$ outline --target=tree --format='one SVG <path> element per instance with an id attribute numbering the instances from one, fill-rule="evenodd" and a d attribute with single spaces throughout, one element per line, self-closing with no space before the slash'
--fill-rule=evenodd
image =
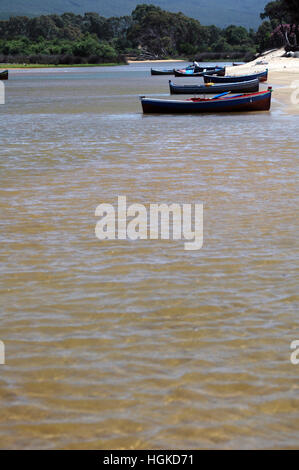
<path id="1" fill-rule="evenodd" d="M 255 53 L 255 46 L 256 34 L 253 30 L 248 31 L 244 28 L 232 25 L 223 30 L 214 26 L 203 26 L 198 20 L 185 16 L 182 12 L 174 13 L 163 10 L 155 5 L 141 4 L 129 16 L 105 18 L 93 12 L 88 12 L 83 15 L 79 15 L 69 12 L 58 15 L 43 15 L 35 18 L 19 17 L 13 17 L 8 20 L 0 21 L 0 53 L 6 55 L 24 55 L 17 60 L 26 61 L 26 56 L 30 57 L 34 62 L 51 60 L 61 63 L 85 62 L 90 59 L 95 63 L 101 59 L 110 60 L 117 59 L 118 55 L 126 53 L 137 55 L 141 52 L 147 56 L 166 57 L 179 55 L 190 56 L 205 53 L 215 53 L 213 57 L 215 59 L 224 52 L 235 52 L 244 54 L 248 51 Z M 292 28 L 288 34 L 291 41 L 294 33 Z M 273 30 L 279 22 L 276 20 Z M 290 7 L 295 7 L 291 1 Z"/>
<path id="2" fill-rule="evenodd" d="M 290 20 L 288 11 L 286 7 L 285 0 L 279 0 L 277 1 L 272 1 L 266 5 L 263 13 L 261 13 L 261 19 L 264 19 L 269 18 L 271 23 L 273 27 L 275 27 L 279 24 L 284 24 L 282 23 L 287 22 Z"/>
<path id="3" fill-rule="evenodd" d="M 231 25 L 225 29 L 224 34 L 227 42 L 232 45 L 239 46 L 246 45 L 249 43 L 251 43 L 251 39 L 248 32 L 244 27 Z"/>
<path id="4" fill-rule="evenodd" d="M 271 23 L 268 21 L 264 21 L 260 26 L 256 34 L 256 39 L 258 46 L 259 53 L 260 52 L 262 52 L 268 48 L 271 47 L 273 29 Z"/>
<path id="5" fill-rule="evenodd" d="M 34 18 L 30 20 L 27 27 L 28 35 L 30 39 L 36 40 L 40 37 L 47 39 L 52 39 L 57 36 L 58 30 L 56 25 L 50 16 L 46 16 L 42 15 L 42 16 Z"/>
<path id="6" fill-rule="evenodd" d="M 298 0 L 284 0 L 285 7 L 293 22 L 298 24 L 299 22 L 299 9 Z"/>
<path id="7" fill-rule="evenodd" d="M 106 18 L 102 17 L 96 13 L 85 13 L 82 22 L 82 26 L 83 32 L 92 34 L 96 34 L 98 38 L 104 40 L 108 40 L 113 38 L 113 32 Z"/>
<path id="8" fill-rule="evenodd" d="M 219 52 L 219 53 L 223 52 L 227 52 L 232 51 L 232 47 L 228 44 L 224 37 L 221 37 L 217 42 L 213 44 L 212 48 L 215 52 Z"/>
<path id="9" fill-rule="evenodd" d="M 299 15 L 298 0 L 279 0 L 277 1 L 272 1 L 266 5 L 264 11 L 261 15 L 261 19 L 269 18 L 274 31 L 272 36 L 278 45 L 285 45 L 289 49 L 296 48 L 299 41 Z"/>
<path id="10" fill-rule="evenodd" d="M 73 52 L 73 54 L 78 56 L 85 57 L 89 56 L 90 55 L 100 55 L 100 47 L 99 42 L 96 36 L 97 35 L 91 35 L 87 34 L 85 37 L 78 41 L 74 43 Z"/>
<path id="11" fill-rule="evenodd" d="M 146 17 L 147 17 L 149 13 L 154 12 L 158 13 L 162 12 L 162 9 L 154 5 L 150 4 L 151 5 L 143 4 L 139 4 L 132 13 L 132 18 L 134 22 L 143 22 Z"/>

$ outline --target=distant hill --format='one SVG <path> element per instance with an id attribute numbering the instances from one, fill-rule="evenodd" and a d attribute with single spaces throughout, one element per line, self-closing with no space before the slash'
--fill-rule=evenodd
<path id="1" fill-rule="evenodd" d="M 0 19 L 6 19 L 10 16 L 22 15 L 27 16 L 38 16 L 44 14 L 71 12 L 78 14 L 89 12 L 96 12 L 105 17 L 116 16 L 120 16 L 130 14 L 137 4 L 154 4 L 166 10 L 176 12 L 180 11 L 189 16 L 197 19 L 204 25 L 209 25 L 214 24 L 217 26 L 224 27 L 233 24 L 248 27 L 257 28 L 261 21 L 259 15 L 263 10 L 269 0 L 173 0 L 108 0 L 11 0 L 0 0 Z"/>

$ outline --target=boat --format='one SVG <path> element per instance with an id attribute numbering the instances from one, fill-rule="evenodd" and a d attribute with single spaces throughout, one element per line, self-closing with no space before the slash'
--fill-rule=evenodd
<path id="1" fill-rule="evenodd" d="M 192 98 L 185 100 L 176 100 L 156 99 L 148 98 L 144 96 L 140 97 L 143 113 L 177 114 L 220 113 L 240 112 L 259 111 L 266 111 L 270 110 L 271 104 L 272 87 L 269 87 L 267 91 L 250 94 L 244 94 L 232 96 L 228 96 L 227 92 L 212 98 Z"/>
<path id="2" fill-rule="evenodd" d="M 174 70 L 172 69 L 155 69 L 151 68 L 151 75 L 174 75 Z"/>
<path id="3" fill-rule="evenodd" d="M 203 76 L 203 72 L 198 72 L 182 70 L 174 70 L 174 76 L 177 77 L 201 77 Z"/>
<path id="4" fill-rule="evenodd" d="M 218 67 L 215 69 L 209 70 L 205 72 L 204 71 L 205 75 L 214 75 L 214 74 L 218 76 L 225 76 L 226 72 L 226 67 L 224 67 L 218 68 Z M 216 70 L 216 74 L 215 72 Z"/>
<path id="5" fill-rule="evenodd" d="M 246 82 L 229 83 L 217 84 L 208 83 L 204 85 L 178 85 L 169 80 L 169 86 L 171 95 L 172 94 L 215 94 L 224 92 L 228 91 L 238 93 L 253 93 L 259 91 L 259 80 L 257 79 Z"/>
<path id="6" fill-rule="evenodd" d="M 268 70 L 264 71 L 264 72 L 247 75 L 239 76 L 217 76 L 215 75 L 211 76 L 208 74 L 204 74 L 203 76 L 205 83 L 211 82 L 216 83 L 241 82 L 253 80 L 257 78 L 258 78 L 260 82 L 266 82 L 268 78 Z"/>
<path id="7" fill-rule="evenodd" d="M 226 67 L 220 66 L 201 66 L 198 64 L 194 66 L 195 73 L 196 72 L 201 72 L 208 71 L 206 72 L 212 71 L 216 69 L 223 69 Z"/>
<path id="8" fill-rule="evenodd" d="M 0 80 L 8 80 L 8 70 L 6 70 L 1 72 L 0 73 Z"/>
<path id="9" fill-rule="evenodd" d="M 174 69 L 155 69 L 151 68 L 151 75 L 174 75 Z M 194 65 L 188 65 L 190 66 L 186 66 L 184 70 L 189 71 L 194 71 L 194 70 L 196 66 Z M 213 68 L 214 70 L 214 67 Z"/>
<path id="10" fill-rule="evenodd" d="M 214 68 L 214 69 L 207 71 L 200 72 L 196 72 L 193 70 L 184 70 L 186 69 L 178 70 L 174 70 L 174 73 L 175 77 L 201 77 L 205 75 L 209 76 L 210 75 L 224 76 L 225 74 L 225 68 Z"/>

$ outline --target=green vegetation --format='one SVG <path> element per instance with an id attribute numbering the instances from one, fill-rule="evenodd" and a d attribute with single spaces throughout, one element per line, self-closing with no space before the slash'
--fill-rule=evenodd
<path id="1" fill-rule="evenodd" d="M 80 16 L 73 13 L 56 14 L 31 18 L 24 16 L 0 21 L 0 63 L 71 65 L 124 63 L 126 55 L 144 59 L 184 57 L 203 61 L 225 59 L 236 60 L 244 59 L 250 60 L 256 52 L 277 46 L 285 45 L 288 50 L 298 50 L 299 26 L 298 0 L 277 0 L 267 4 L 261 18 L 265 20 L 257 31 L 239 26 L 231 25 L 223 29 L 216 26 L 204 26 L 197 20 L 186 16 L 181 13 L 171 13 L 153 5 L 143 4 L 137 6 L 130 16 L 105 18 L 95 13 L 86 13 Z"/>
<path id="2" fill-rule="evenodd" d="M 57 68 L 62 67 L 60 68 L 65 68 L 66 64 L 23 64 L 25 63 L 20 64 L 14 63 L 15 64 L 7 63 L 1 63 L 1 68 L 16 69 L 24 69 L 29 68 L 27 69 L 44 68 L 53 68 L 53 67 Z M 94 64 L 90 64 L 84 63 L 86 64 L 70 64 L 66 66 L 69 68 L 80 67 L 97 67 L 101 66 L 106 67 L 119 65 L 119 63 L 112 63 Z"/>
<path id="3" fill-rule="evenodd" d="M 83 16 L 67 13 L 60 16 L 56 15 L 42 16 L 34 18 L 22 17 L 13 17 L 8 20 L 0 21 L 0 62 L 9 62 L 50 64 L 74 64 L 116 62 L 125 62 L 117 43 L 119 37 L 125 34 L 129 24 L 129 18 L 114 18 L 106 19 L 95 13 L 87 13 Z"/>
<path id="4" fill-rule="evenodd" d="M 95 13 L 86 13 L 82 16 L 71 13 L 65 13 L 61 15 L 51 15 L 32 18 L 24 17 L 12 17 L 8 20 L 0 21 L 0 62 L 43 64 L 90 64 L 124 62 L 125 55 L 139 58 L 200 57 L 205 54 L 205 60 L 223 58 L 240 59 L 246 57 L 251 58 L 256 51 L 256 36 L 253 30 L 248 30 L 244 27 L 231 25 L 224 29 L 214 26 L 203 26 L 200 22 L 181 13 L 171 13 L 153 5 L 143 5 L 137 6 L 130 16 L 105 18 Z"/>

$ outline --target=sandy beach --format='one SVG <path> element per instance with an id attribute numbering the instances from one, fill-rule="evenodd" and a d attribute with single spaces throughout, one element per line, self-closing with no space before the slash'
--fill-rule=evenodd
<path id="1" fill-rule="evenodd" d="M 231 67 L 227 68 L 227 74 L 235 75 L 248 74 L 262 71 L 268 68 L 269 72 L 269 83 L 274 86 L 275 93 L 274 98 L 282 102 L 285 106 L 284 110 L 290 114 L 299 114 L 299 91 L 296 95 L 296 88 L 299 89 L 299 58 L 294 58 L 282 57 L 286 51 L 282 48 L 264 54 L 255 60 L 237 67 Z"/>

